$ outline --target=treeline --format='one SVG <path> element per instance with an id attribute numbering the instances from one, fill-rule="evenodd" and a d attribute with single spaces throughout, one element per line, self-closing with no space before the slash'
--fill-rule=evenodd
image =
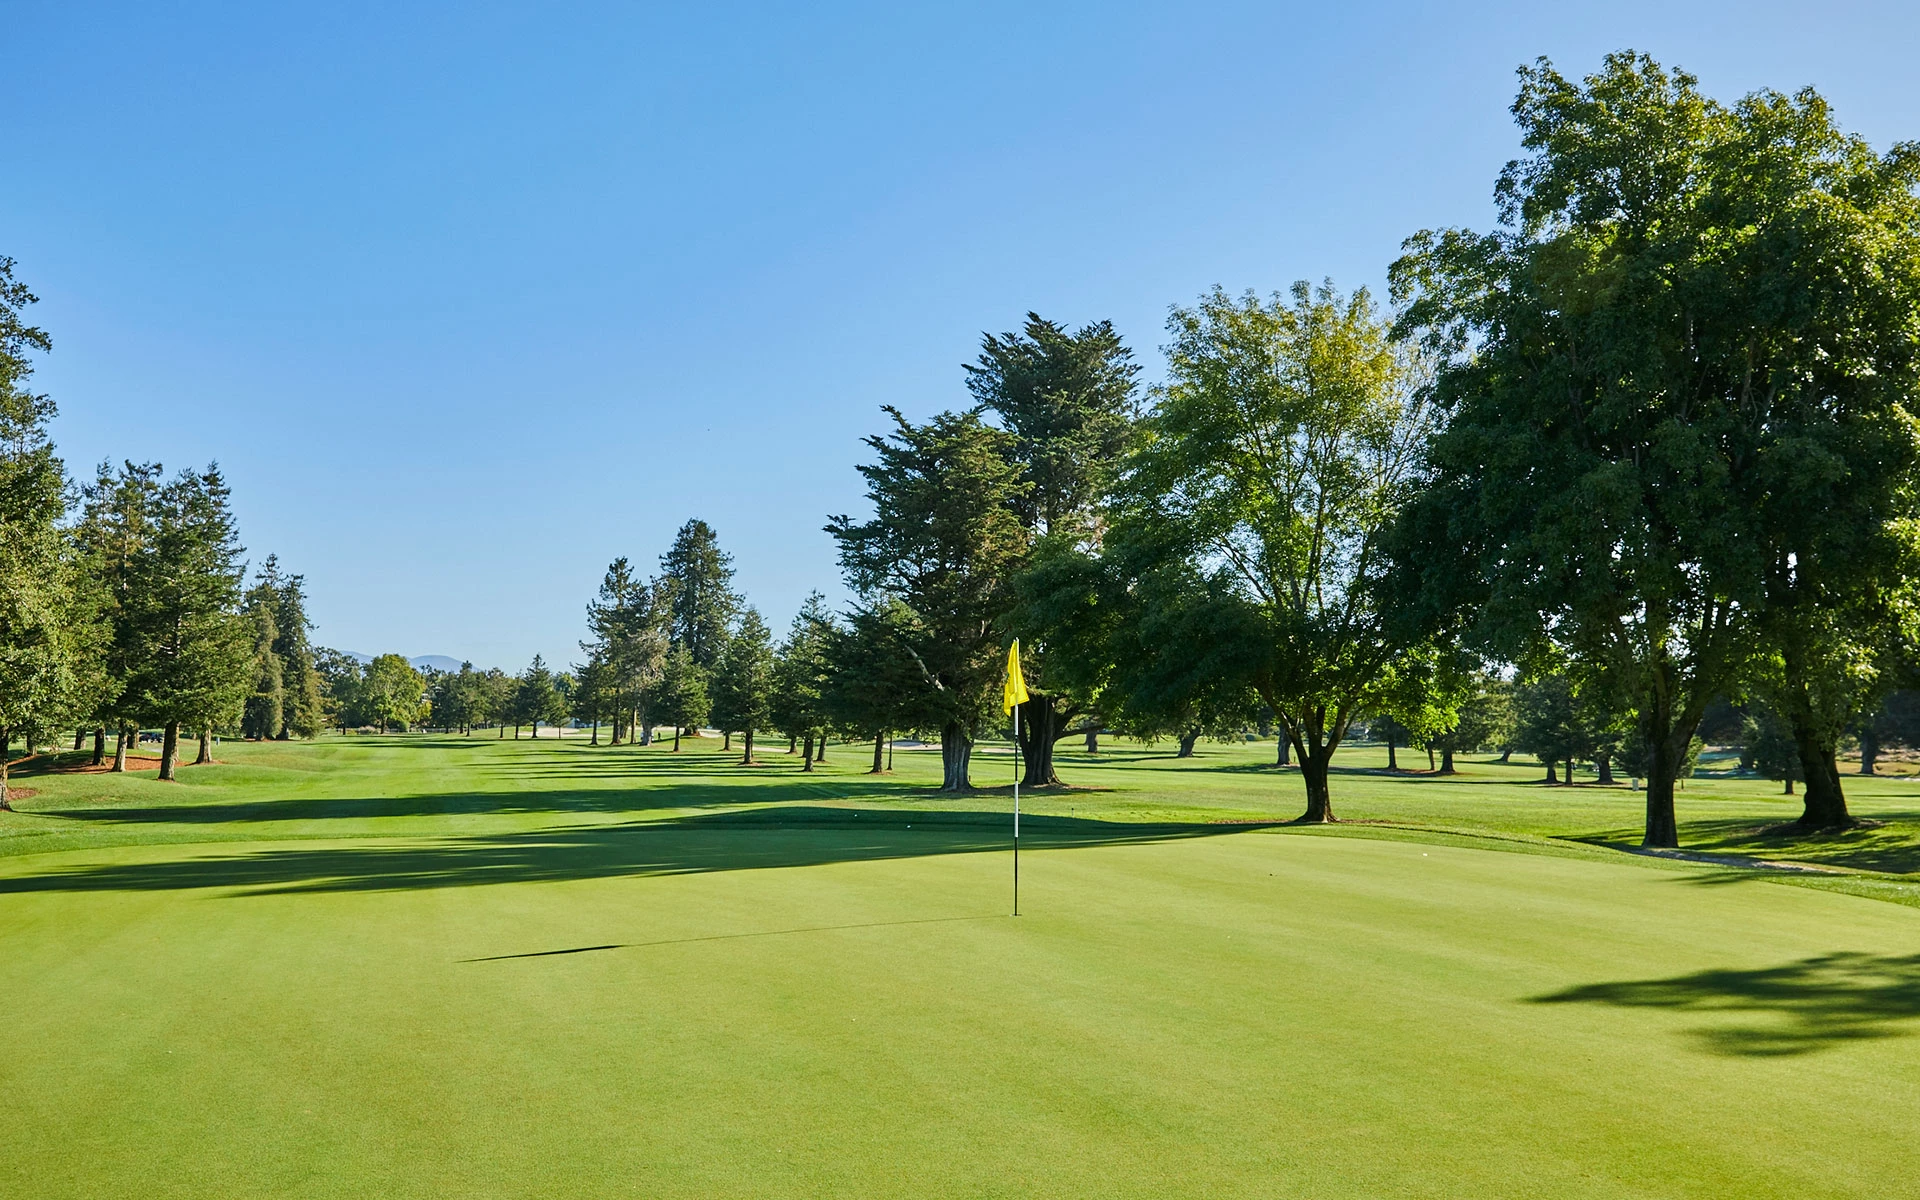
<path id="1" fill-rule="evenodd" d="M 1646 779 L 1646 844 L 1675 845 L 1674 785 L 1691 768 L 1703 719 L 1719 703 L 1775 725 L 1804 786 L 1803 825 L 1849 823 L 1836 758 L 1851 729 L 1863 736 L 1912 672 L 1920 543 L 1920 148 L 1904 143 L 1881 155 L 1839 128 L 1818 94 L 1760 92 L 1724 106 L 1646 57 L 1620 53 L 1577 82 L 1542 63 L 1524 70 L 1515 108 L 1525 151 L 1497 179 L 1498 228 L 1416 233 L 1391 268 L 1393 311 L 1327 284 L 1268 298 L 1214 291 L 1169 317 L 1166 380 L 1142 395 L 1131 354 L 1106 322 L 1073 330 L 1031 314 L 1022 332 L 987 337 L 965 376 L 973 404 L 916 423 L 889 407 L 890 429 L 868 439 L 867 514 L 828 522 L 855 606 L 837 617 L 812 608 L 773 654 L 757 618 L 697 658 L 688 635 L 654 613 L 672 593 L 610 578 L 594 626 L 611 711 L 644 723 L 640 697 L 669 678 L 706 680 L 715 720 L 736 729 L 931 731 L 941 739 L 946 790 L 967 790 L 972 739 L 1003 724 L 995 702 L 1007 642 L 1022 638 L 1031 693 L 1020 727 L 1028 785 L 1053 783 L 1052 745 L 1072 733 L 1108 727 L 1191 740 L 1271 721 L 1306 787 L 1305 821 L 1332 820 L 1329 761 L 1359 721 L 1388 719 L 1443 752 L 1485 742 L 1484 700 L 1501 680 L 1519 680 L 1542 707 L 1532 734 L 1544 760 L 1594 759 Z"/>
<path id="2" fill-rule="evenodd" d="M 256 738 L 307 737 L 318 731 L 322 717 L 321 683 L 310 647 L 302 576 L 286 574 L 271 555 L 248 586 L 226 484 L 217 466 L 165 476 L 159 463 L 101 464 L 93 481 L 74 489 L 47 431 L 56 409 L 50 397 L 30 391 L 31 355 L 51 350 L 49 335 L 24 319 L 36 298 L 13 274 L 13 260 L 0 257 L 0 807 L 6 807 L 7 765 L 16 736 L 30 752 L 48 745 L 59 731 L 74 730 L 76 751 L 92 731 L 94 765 L 104 763 L 108 732 L 113 733 L 113 771 L 124 771 L 134 735 L 142 728 L 162 729 L 160 779 L 173 779 L 181 730 L 199 735 L 199 762 L 211 761 L 210 738 L 218 731 L 239 729 Z"/>

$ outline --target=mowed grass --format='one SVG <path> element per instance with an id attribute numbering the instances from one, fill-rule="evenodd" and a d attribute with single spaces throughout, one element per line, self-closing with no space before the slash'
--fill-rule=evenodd
<path id="1" fill-rule="evenodd" d="M 900 750 L 894 776 L 866 778 L 867 750 L 836 746 L 824 771 L 803 777 L 777 746 L 761 768 L 739 768 L 706 741 L 670 751 L 472 737 L 329 738 L 313 745 L 222 745 L 220 766 L 184 769 L 180 783 L 26 770 L 21 814 L 0 816 L 0 989 L 10 1012 L 0 1083 L 11 1116 L 0 1194 L 27 1196 L 1883 1196 L 1907 1194 L 1920 1162 L 1912 1134 L 1920 1059 L 1920 911 L 1830 888 L 1907 898 L 1917 783 L 1848 780 L 1855 806 L 1882 826 L 1813 842 L 1766 832 L 1798 811 L 1765 780 L 1691 780 L 1682 798 L 1683 840 L 1723 853 L 1822 861 L 1851 872 L 1816 878 L 1640 858 L 1607 847 L 1637 831 L 1639 797 L 1621 789 L 1539 786 L 1536 767 L 1470 761 L 1456 780 L 1375 773 L 1377 750 L 1355 750 L 1334 787 L 1345 827 L 1306 831 L 1270 824 L 1300 809 L 1298 777 L 1263 765 L 1273 746 L 1207 747 L 1192 761 L 1136 745 L 1062 758 L 1071 790 L 1023 797 L 1022 913 L 1011 918 L 1004 789 L 958 800 L 933 797 L 936 756 Z M 992 783 L 1012 762 L 983 746 L 975 780 Z"/>

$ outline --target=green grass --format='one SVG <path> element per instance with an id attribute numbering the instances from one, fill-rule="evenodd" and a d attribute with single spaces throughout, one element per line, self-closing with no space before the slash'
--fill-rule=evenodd
<path id="1" fill-rule="evenodd" d="M 10 1016 L 0 1080 L 10 1117 L 0 1196 L 1885 1196 L 1905 1193 L 1920 1161 L 1909 1131 L 1920 1082 L 1920 915 L 1911 906 L 1920 782 L 1848 779 L 1853 807 L 1881 825 L 1815 840 L 1768 833 L 1798 810 L 1767 781 L 1693 779 L 1681 799 L 1682 842 L 1715 855 L 1817 861 L 1834 873 L 1808 877 L 1631 856 L 1641 798 L 1619 788 L 1539 786 L 1536 768 L 1469 761 L 1457 779 L 1385 775 L 1372 748 L 1345 755 L 1332 830 L 1272 826 L 1300 810 L 1298 777 L 1262 765 L 1273 747 L 1207 747 L 1192 761 L 1129 745 L 1061 759 L 1071 790 L 1024 796 L 1023 917 L 1009 918 L 1005 789 L 951 801 L 930 794 L 937 756 L 900 751 L 897 775 L 869 779 L 861 747 L 835 747 L 827 770 L 801 777 L 782 753 L 743 769 L 707 747 L 682 753 L 475 737 L 331 738 L 314 745 L 223 745 L 223 765 L 182 770 L 180 784 L 27 768 L 14 782 L 38 792 L 0 820 L 0 988 Z M 975 780 L 1004 775 L 1010 761 L 983 748 Z"/>

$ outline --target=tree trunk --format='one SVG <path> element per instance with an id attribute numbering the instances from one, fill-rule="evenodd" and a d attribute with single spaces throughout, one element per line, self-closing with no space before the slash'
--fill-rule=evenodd
<path id="1" fill-rule="evenodd" d="M 797 747 L 797 736 L 789 733 L 789 745 L 787 751 L 789 755 L 795 754 Z M 811 734 L 808 738 L 809 744 L 809 758 L 810 752 Z"/>
<path id="2" fill-rule="evenodd" d="M 129 731 L 127 724 L 123 722 L 118 724 L 116 731 L 114 762 L 111 770 L 115 773 L 124 773 L 127 769 L 127 762 Z"/>
<path id="3" fill-rule="evenodd" d="M 540 727 L 540 722 L 537 718 L 531 722 L 531 736 L 532 740 L 538 740 L 538 731 Z"/>
<path id="4" fill-rule="evenodd" d="M 104 726 L 96 726 L 94 733 L 94 742 L 91 760 L 91 765 L 97 767 L 103 764 L 105 753 L 105 731 Z"/>
<path id="5" fill-rule="evenodd" d="M 1503 748 L 1499 761 L 1500 763 L 1505 764 L 1510 763 L 1512 749 L 1510 748 Z"/>
<path id="6" fill-rule="evenodd" d="M 1575 767 L 1574 759 L 1569 758 L 1564 764 L 1564 768 L 1565 776 L 1564 781 L 1568 786 L 1572 786 L 1575 781 L 1574 777 Z"/>
<path id="7" fill-rule="evenodd" d="M 1299 824 L 1330 823 L 1336 820 L 1331 810 L 1329 767 L 1332 751 L 1330 746 L 1309 751 L 1303 748 L 1300 759 L 1300 771 L 1306 793 L 1306 811 L 1294 822 Z"/>
<path id="8" fill-rule="evenodd" d="M 1189 758 L 1194 756 L 1194 747 L 1199 735 L 1199 731 L 1189 731 L 1179 736 L 1177 758 Z"/>
<path id="9" fill-rule="evenodd" d="M 950 793 L 966 793 L 972 790 L 970 780 L 970 757 L 972 742 L 965 726 L 957 722 L 949 722 L 942 730 L 941 745 L 943 768 L 943 781 L 940 791 Z"/>
<path id="10" fill-rule="evenodd" d="M 1018 747 L 1021 758 L 1021 785 L 1030 789 L 1060 784 L 1054 768 L 1054 749 L 1062 734 L 1060 714 L 1053 708 L 1052 697 L 1041 694 L 1032 694 L 1029 700 L 1019 706 L 1019 730 Z"/>
<path id="11" fill-rule="evenodd" d="M 1433 747 L 1429 744 L 1425 749 L 1429 759 L 1429 772 L 1432 773 L 1436 770 L 1435 759 L 1435 752 Z"/>
<path id="12" fill-rule="evenodd" d="M 1097 725 L 1087 730 L 1085 736 L 1085 751 L 1089 754 L 1099 754 L 1099 729 Z"/>
<path id="13" fill-rule="evenodd" d="M 10 804 L 9 775 L 10 744 L 12 732 L 10 728 L 0 727 L 0 811 L 13 811 Z"/>
<path id="14" fill-rule="evenodd" d="M 803 772 L 809 772 L 813 771 L 814 753 L 814 737 L 810 732 L 805 738 L 803 761 Z M 788 753 L 792 753 L 791 745 Z"/>
<path id="15" fill-rule="evenodd" d="M 1454 763 L 1454 748 L 1450 745 L 1441 748 L 1441 762 L 1438 773 L 1445 775 L 1456 774 L 1456 769 Z"/>
<path id="16" fill-rule="evenodd" d="M 1545 769 L 1546 773 L 1544 782 L 1549 785 L 1557 785 L 1559 781 L 1557 770 L 1557 762 L 1548 758 L 1545 762 Z"/>
<path id="17" fill-rule="evenodd" d="M 84 726 L 76 729 L 73 747 L 73 751 L 78 752 L 83 748 L 84 737 L 86 731 Z"/>
<path id="18" fill-rule="evenodd" d="M 1387 746 L 1389 758 L 1388 769 L 1393 772 L 1398 770 L 1394 735 L 1390 730 L 1387 735 Z"/>
<path id="19" fill-rule="evenodd" d="M 883 773 L 883 757 L 886 735 L 882 732 L 876 736 L 874 744 L 873 763 L 869 774 L 878 774 Z"/>
<path id="20" fill-rule="evenodd" d="M 163 781 L 173 781 L 175 777 L 175 760 L 178 748 L 179 721 L 168 721 L 164 727 L 161 761 L 158 778 Z"/>
<path id="21" fill-rule="evenodd" d="M 677 723 L 674 727 L 673 752 L 678 753 L 680 750 L 681 728 Z"/>
<path id="22" fill-rule="evenodd" d="M 1290 765 L 1291 759 L 1291 743 L 1284 730 L 1277 739 L 1278 747 L 1275 766 L 1284 767 Z"/>
<path id="23" fill-rule="evenodd" d="M 653 742 L 653 727 L 649 721 L 642 721 L 639 726 L 641 733 L 639 744 L 643 747 L 651 746 Z M 677 747 L 678 732 L 676 727 L 676 749 Z"/>
<path id="24" fill-rule="evenodd" d="M 590 745 L 595 746 L 599 746 L 599 733 L 600 721 L 597 716 L 593 719 L 592 729 L 592 733 L 590 741 Z"/>
<path id="25" fill-rule="evenodd" d="M 1862 775 L 1875 775 L 1877 761 L 1881 748 L 1878 732 L 1874 727 L 1873 717 L 1869 717 L 1862 727 L 1859 739 L 1861 764 L 1858 773 Z"/>
<path id="26" fill-rule="evenodd" d="M 823 730 L 818 736 L 815 749 L 815 762 L 826 762 L 826 752 L 828 740 L 827 734 Z"/>
<path id="27" fill-rule="evenodd" d="M 1677 848 L 1677 821 L 1674 802 L 1674 792 L 1679 769 L 1684 757 L 1684 749 L 1676 749 L 1672 731 L 1668 730 L 1664 736 L 1649 737 L 1651 744 L 1643 846 L 1653 848 Z M 1668 725 L 1667 713 L 1656 709 L 1655 720 L 1649 722 L 1650 728 L 1656 730 Z M 1689 742 L 1691 730 L 1687 730 Z"/>
<path id="28" fill-rule="evenodd" d="M 743 731 L 743 751 L 742 765 L 753 765 L 753 750 L 754 730 L 750 727 Z"/>
<path id="29" fill-rule="evenodd" d="M 723 731 L 723 752 L 730 751 L 731 743 L 731 731 Z"/>
<path id="30" fill-rule="evenodd" d="M 1809 732 L 1803 737 L 1797 730 L 1795 739 L 1804 787 L 1803 812 L 1798 824 L 1806 829 L 1831 829 L 1851 826 L 1854 822 L 1846 803 L 1837 764 L 1837 747 L 1822 744 L 1823 739 Z"/>
<path id="31" fill-rule="evenodd" d="M 1595 762 L 1597 778 L 1597 784 L 1611 786 L 1617 783 L 1611 769 L 1611 752 L 1601 752 L 1596 755 Z"/>
<path id="32" fill-rule="evenodd" d="M 207 765 L 213 762 L 210 747 L 210 731 L 203 727 L 199 734 L 198 752 L 194 765 Z"/>

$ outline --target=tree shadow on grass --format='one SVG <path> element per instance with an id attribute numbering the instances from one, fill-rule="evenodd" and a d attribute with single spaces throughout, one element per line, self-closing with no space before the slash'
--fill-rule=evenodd
<path id="1" fill-rule="evenodd" d="M 715 812 L 682 818 L 367 845 L 269 847 L 233 853 L 217 852 L 161 861 L 82 865 L 0 880 L 0 894 L 35 892 L 156 891 L 204 888 L 236 889 L 242 895 L 414 890 L 487 884 L 567 881 L 803 866 L 1004 850 L 1010 846 L 1007 814 L 977 811 L 941 812 L 814 807 L 783 807 Z M 1135 824 L 1066 817 L 1043 817 L 1023 821 L 1023 841 L 1033 850 L 1149 843 L 1241 832 L 1249 827 L 1205 824 Z"/>
<path id="2" fill-rule="evenodd" d="M 1755 1020 L 1692 1031 L 1701 1046 L 1712 1053 L 1741 1057 L 1777 1057 L 1804 1054 L 1850 1042 L 1908 1035 L 1908 1023 L 1920 1018 L 1920 955 L 1884 956 L 1840 951 L 1763 969 L 1706 971 L 1665 979 L 1590 984 L 1533 999 L 1542 1004 L 1581 1003 L 1724 1014 Z"/>

